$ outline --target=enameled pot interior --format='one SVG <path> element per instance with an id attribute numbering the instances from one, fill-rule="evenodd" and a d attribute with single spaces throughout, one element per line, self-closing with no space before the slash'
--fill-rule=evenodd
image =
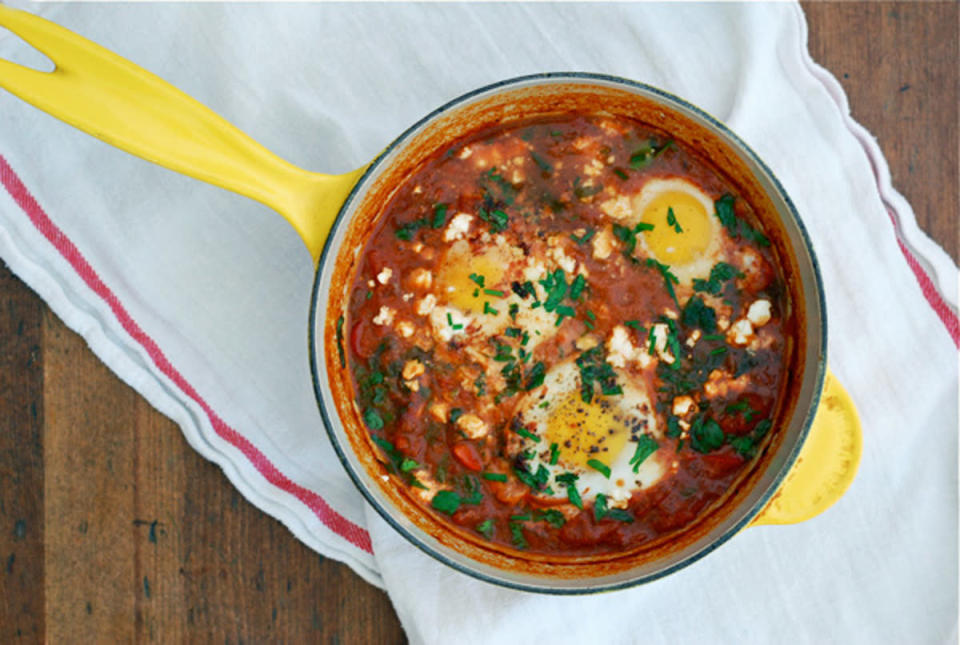
<path id="1" fill-rule="evenodd" d="M 343 206 L 328 239 L 315 279 L 310 326 L 310 348 L 315 390 L 324 423 L 342 463 L 369 503 L 406 539 L 440 561 L 478 578 L 513 588 L 552 593 L 584 593 L 625 587 L 664 576 L 704 556 L 747 525 L 775 492 L 797 456 L 815 412 L 825 372 L 826 324 L 821 280 L 813 251 L 798 215 L 776 178 L 750 149 L 719 122 L 692 105 L 652 87 L 617 78 L 585 74 L 545 74 L 510 80 L 472 92 L 434 111 L 397 138 L 371 165 Z M 698 151 L 724 173 L 762 219 L 784 273 L 790 296 L 795 340 L 788 350 L 789 375 L 776 415 L 774 438 L 757 463 L 725 501 L 683 532 L 616 556 L 581 558 L 557 558 L 492 547 L 481 539 L 443 524 L 408 497 L 402 486 L 395 485 L 380 461 L 354 403 L 347 370 L 343 369 L 337 342 L 338 322 L 346 313 L 349 291 L 360 254 L 377 216 L 397 185 L 423 160 L 478 127 L 531 116 L 573 111 L 627 115 L 668 131 L 677 140 Z"/>

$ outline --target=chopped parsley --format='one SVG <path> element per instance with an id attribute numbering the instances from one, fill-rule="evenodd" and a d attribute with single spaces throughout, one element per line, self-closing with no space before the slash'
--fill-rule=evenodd
<path id="1" fill-rule="evenodd" d="M 544 381 L 546 369 L 545 364 L 539 361 L 533 365 L 527 373 L 524 386 L 525 391 L 529 391 L 540 386 Z"/>
<path id="2" fill-rule="evenodd" d="M 343 344 L 344 333 L 343 335 L 344 316 L 342 315 L 337 319 L 336 326 L 336 341 L 338 352 L 339 360 L 341 368 L 345 368 L 345 354 Z"/>
<path id="3" fill-rule="evenodd" d="M 511 429 L 517 434 L 536 443 L 540 443 L 541 438 L 535 434 L 530 432 L 525 428 L 515 419 L 511 425 Z"/>
<path id="4" fill-rule="evenodd" d="M 586 286 L 586 281 L 583 275 L 578 274 L 571 284 L 569 291 L 569 298 L 572 300 L 577 300 Z"/>
<path id="5" fill-rule="evenodd" d="M 666 290 L 679 309 L 680 306 L 673 287 L 673 284 L 678 284 L 679 282 L 678 278 L 670 271 L 670 267 L 657 261 L 655 258 L 647 258 L 646 263 L 647 267 L 655 267 L 659 272 L 663 278 Z"/>
<path id="6" fill-rule="evenodd" d="M 594 518 L 598 522 L 607 517 L 616 520 L 628 523 L 632 523 L 635 519 L 629 512 L 616 508 L 609 508 L 606 496 L 602 493 L 597 495 L 594 504 Z"/>
<path id="7" fill-rule="evenodd" d="M 595 459 L 590 459 L 587 461 L 587 465 L 599 472 L 606 478 L 609 479 L 611 472 L 610 468 L 607 465 L 600 461 Z"/>
<path id="8" fill-rule="evenodd" d="M 558 461 L 559 457 L 559 447 L 557 443 L 552 443 L 550 447 L 550 452 L 549 465 L 556 465 Z M 546 401 L 543 403 L 547 403 Z"/>
<path id="9" fill-rule="evenodd" d="M 431 501 L 431 506 L 438 511 L 451 515 L 458 510 L 462 502 L 461 496 L 457 492 L 446 490 L 440 490 L 434 496 Z"/>
<path id="10" fill-rule="evenodd" d="M 702 415 L 698 415 L 692 424 L 690 432 L 692 448 L 698 452 L 705 453 L 719 449 L 724 444 L 725 438 L 724 432 L 718 423 L 713 418 L 706 418 Z"/>
<path id="11" fill-rule="evenodd" d="M 364 412 L 363 417 L 366 424 L 372 431 L 381 430 L 384 426 L 384 422 L 380 414 L 376 409 L 371 407 L 366 409 Z"/>
<path id="12" fill-rule="evenodd" d="M 580 177 L 576 177 L 574 181 L 574 187 L 573 191 L 575 196 L 579 199 L 585 199 L 594 195 L 602 191 L 603 189 L 603 185 L 598 183 L 588 186 L 583 185 L 581 182 Z"/>
<path id="13" fill-rule="evenodd" d="M 575 484 L 578 478 L 576 474 L 567 472 L 555 477 L 556 481 L 567 488 L 568 498 L 571 503 L 579 509 L 583 510 L 583 503 Z"/>
<path id="14" fill-rule="evenodd" d="M 494 524 L 492 519 L 487 519 L 482 522 L 476 525 L 475 529 L 481 534 L 485 536 L 487 539 L 491 539 L 493 535 L 494 529 Z"/>
<path id="15" fill-rule="evenodd" d="M 616 374 L 611 365 L 605 361 L 602 352 L 602 346 L 598 346 L 582 353 L 577 357 L 576 362 L 580 372 L 581 384 L 581 399 L 586 403 L 592 402 L 595 390 L 594 385 L 599 384 L 603 394 L 608 396 L 622 394 L 622 389 L 616 380 Z"/>
<path id="16" fill-rule="evenodd" d="M 715 213 L 728 233 L 733 238 L 742 238 L 759 246 L 770 246 L 768 238 L 735 214 L 734 202 L 735 198 L 728 193 L 715 201 Z"/>
<path id="17" fill-rule="evenodd" d="M 525 549 L 528 545 L 523 533 L 522 524 L 512 522 L 509 524 L 511 532 L 513 545 L 520 549 Z"/>
<path id="18" fill-rule="evenodd" d="M 654 438 L 647 434 L 644 434 L 639 437 L 634 455 L 631 458 L 629 463 L 633 466 L 633 472 L 637 473 L 640 466 L 648 457 L 658 450 L 659 445 Z"/>
<path id="19" fill-rule="evenodd" d="M 530 155 L 533 160 L 543 173 L 551 174 L 553 170 L 553 166 L 540 156 L 534 152 L 531 151 Z"/>
<path id="20" fill-rule="evenodd" d="M 689 327 L 697 327 L 703 330 L 704 333 L 711 334 L 716 331 L 716 314 L 714 309 L 706 305 L 701 297 L 695 295 L 688 300 L 683 309 L 681 317 L 683 324 Z"/>
<path id="21" fill-rule="evenodd" d="M 439 229 L 443 227 L 445 223 L 448 206 L 442 203 L 434 204 L 434 212 L 431 224 L 433 229 Z"/>
<path id="22" fill-rule="evenodd" d="M 400 464 L 400 468 L 401 472 L 409 472 L 417 469 L 423 466 L 413 459 L 408 458 L 404 458 Z"/>
<path id="23" fill-rule="evenodd" d="M 635 170 L 644 168 L 654 161 L 658 156 L 673 145 L 673 142 L 669 140 L 658 146 L 656 140 L 650 139 L 631 155 L 630 160 L 630 167 Z"/>
<path id="24" fill-rule="evenodd" d="M 491 481 L 506 482 L 508 478 L 505 474 L 499 473 L 484 472 L 481 476 L 486 480 Z"/>
<path id="25" fill-rule="evenodd" d="M 533 519 L 536 521 L 545 521 L 555 528 L 562 528 L 566 522 L 565 516 L 559 511 L 555 509 L 550 509 L 546 510 L 539 510 L 535 512 Z"/>
<path id="26" fill-rule="evenodd" d="M 522 283 L 515 281 L 511 283 L 511 290 L 522 299 L 525 299 L 531 296 L 536 297 L 535 288 L 531 281 L 526 281 Z"/>
<path id="27" fill-rule="evenodd" d="M 768 419 L 764 419 L 757 423 L 750 435 L 732 437 L 728 440 L 730 444 L 738 454 L 746 458 L 750 458 L 755 454 L 757 446 L 761 440 L 769 431 L 772 426 L 772 422 Z"/>
<path id="28" fill-rule="evenodd" d="M 644 222 L 639 222 L 633 229 L 614 223 L 613 226 L 613 233 L 620 241 L 624 243 L 623 255 L 634 261 L 633 254 L 637 241 L 636 237 L 639 232 L 654 230 L 654 225 Z"/>
<path id="29" fill-rule="evenodd" d="M 583 235 L 579 237 L 573 234 L 569 237 L 579 245 L 583 245 L 588 241 L 595 235 L 596 231 L 593 229 L 588 229 Z"/>
<path id="30" fill-rule="evenodd" d="M 682 233 L 683 230 L 678 221 L 672 207 L 668 207 L 667 218 L 667 224 L 671 226 L 676 233 Z"/>
<path id="31" fill-rule="evenodd" d="M 613 171 L 616 176 L 625 181 L 628 179 L 628 174 L 619 168 L 615 168 Z"/>
<path id="32" fill-rule="evenodd" d="M 485 276 L 474 273 L 471 273 L 468 278 L 480 287 L 483 288 L 485 284 Z"/>
<path id="33" fill-rule="evenodd" d="M 427 218 L 420 218 L 418 219 L 407 223 L 396 229 L 395 236 L 399 239 L 407 241 L 412 240 L 415 233 L 420 229 L 429 225 Z"/>
<path id="34" fill-rule="evenodd" d="M 738 271 L 734 266 L 724 262 L 719 262 L 712 267 L 708 280 L 705 280 L 697 278 L 693 280 L 693 286 L 695 291 L 704 292 L 717 296 L 722 292 L 724 283 L 734 278 L 742 278 L 743 274 Z"/>

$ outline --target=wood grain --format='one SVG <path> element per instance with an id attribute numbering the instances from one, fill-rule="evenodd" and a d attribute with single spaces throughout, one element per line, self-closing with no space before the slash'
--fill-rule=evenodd
<path id="1" fill-rule="evenodd" d="M 960 170 L 957 152 L 960 148 L 958 83 L 960 78 L 960 3 L 946 2 L 803 2 L 809 27 L 809 47 L 812 57 L 836 76 L 849 96 L 852 115 L 876 137 L 890 167 L 894 186 L 906 197 L 916 213 L 918 224 L 943 246 L 956 263 L 958 259 L 958 221 L 960 213 Z"/>
<path id="2" fill-rule="evenodd" d="M 363 582 L 345 566 L 322 558 L 299 543 L 287 529 L 243 500 L 218 469 L 190 450 L 178 428 L 112 375 L 42 302 L 4 267 L 0 274 L 0 642 L 81 642 L 156 641 L 397 643 L 406 640 L 386 595 Z M 921 226 L 957 258 L 958 148 L 958 5 L 954 3 L 843 3 L 806 3 L 812 56 L 836 74 L 848 93 L 854 117 L 876 134 L 891 166 L 895 185 L 911 201 Z"/>

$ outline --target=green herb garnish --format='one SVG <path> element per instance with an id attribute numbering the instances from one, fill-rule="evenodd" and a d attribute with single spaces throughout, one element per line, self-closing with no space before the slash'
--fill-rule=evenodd
<path id="1" fill-rule="evenodd" d="M 442 490 L 437 492 L 431 501 L 431 506 L 435 509 L 444 513 L 451 515 L 459 508 L 462 502 L 461 496 L 455 492 L 446 490 Z"/>
<path id="2" fill-rule="evenodd" d="M 609 479 L 611 472 L 610 468 L 607 465 L 600 461 L 595 459 L 590 459 L 587 461 L 587 465 L 599 472 L 606 478 Z"/>
<path id="3" fill-rule="evenodd" d="M 639 437 L 634 455 L 631 458 L 629 463 L 633 466 L 633 472 L 637 473 L 640 466 L 648 457 L 658 450 L 659 445 L 655 439 L 649 435 L 644 434 Z"/>
<path id="4" fill-rule="evenodd" d="M 482 522 L 476 525 L 475 529 L 481 534 L 485 536 L 487 539 L 491 539 L 494 531 L 494 524 L 492 519 L 487 519 Z"/>
<path id="5" fill-rule="evenodd" d="M 550 452 L 549 465 L 556 465 L 558 461 L 559 457 L 559 447 L 557 443 L 552 443 L 550 447 Z"/>
<path id="6" fill-rule="evenodd" d="M 336 326 L 336 340 L 340 364 L 341 368 L 345 368 L 345 353 L 343 343 L 344 333 L 343 335 L 344 316 L 342 315 L 337 319 Z"/>
<path id="7" fill-rule="evenodd" d="M 670 271 L 670 267 L 657 261 L 655 258 L 647 258 L 646 263 L 647 267 L 655 267 L 663 278 L 666 290 L 679 309 L 680 306 L 674 291 L 673 284 L 678 284 L 679 282 L 678 278 Z"/>
<path id="8" fill-rule="evenodd" d="M 433 229 L 438 229 L 443 227 L 445 223 L 448 206 L 442 203 L 434 204 L 434 212 L 431 224 Z"/>
<path id="9" fill-rule="evenodd" d="M 569 237 L 579 245 L 583 245 L 592 238 L 595 234 L 595 229 L 588 229 L 582 236 L 578 237 L 572 233 Z"/>
<path id="10" fill-rule="evenodd" d="M 499 473 L 484 472 L 481 476 L 486 480 L 493 481 L 502 482 L 506 482 L 508 478 L 505 474 Z"/>

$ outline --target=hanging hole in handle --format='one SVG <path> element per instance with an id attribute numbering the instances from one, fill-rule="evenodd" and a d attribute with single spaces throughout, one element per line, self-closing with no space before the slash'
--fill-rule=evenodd
<path id="1" fill-rule="evenodd" d="M 28 43 L 21 37 L 4 27 L 0 26 L 0 42 L 5 52 L 0 58 L 33 70 L 48 73 L 55 71 L 56 65 L 51 59 Z"/>

